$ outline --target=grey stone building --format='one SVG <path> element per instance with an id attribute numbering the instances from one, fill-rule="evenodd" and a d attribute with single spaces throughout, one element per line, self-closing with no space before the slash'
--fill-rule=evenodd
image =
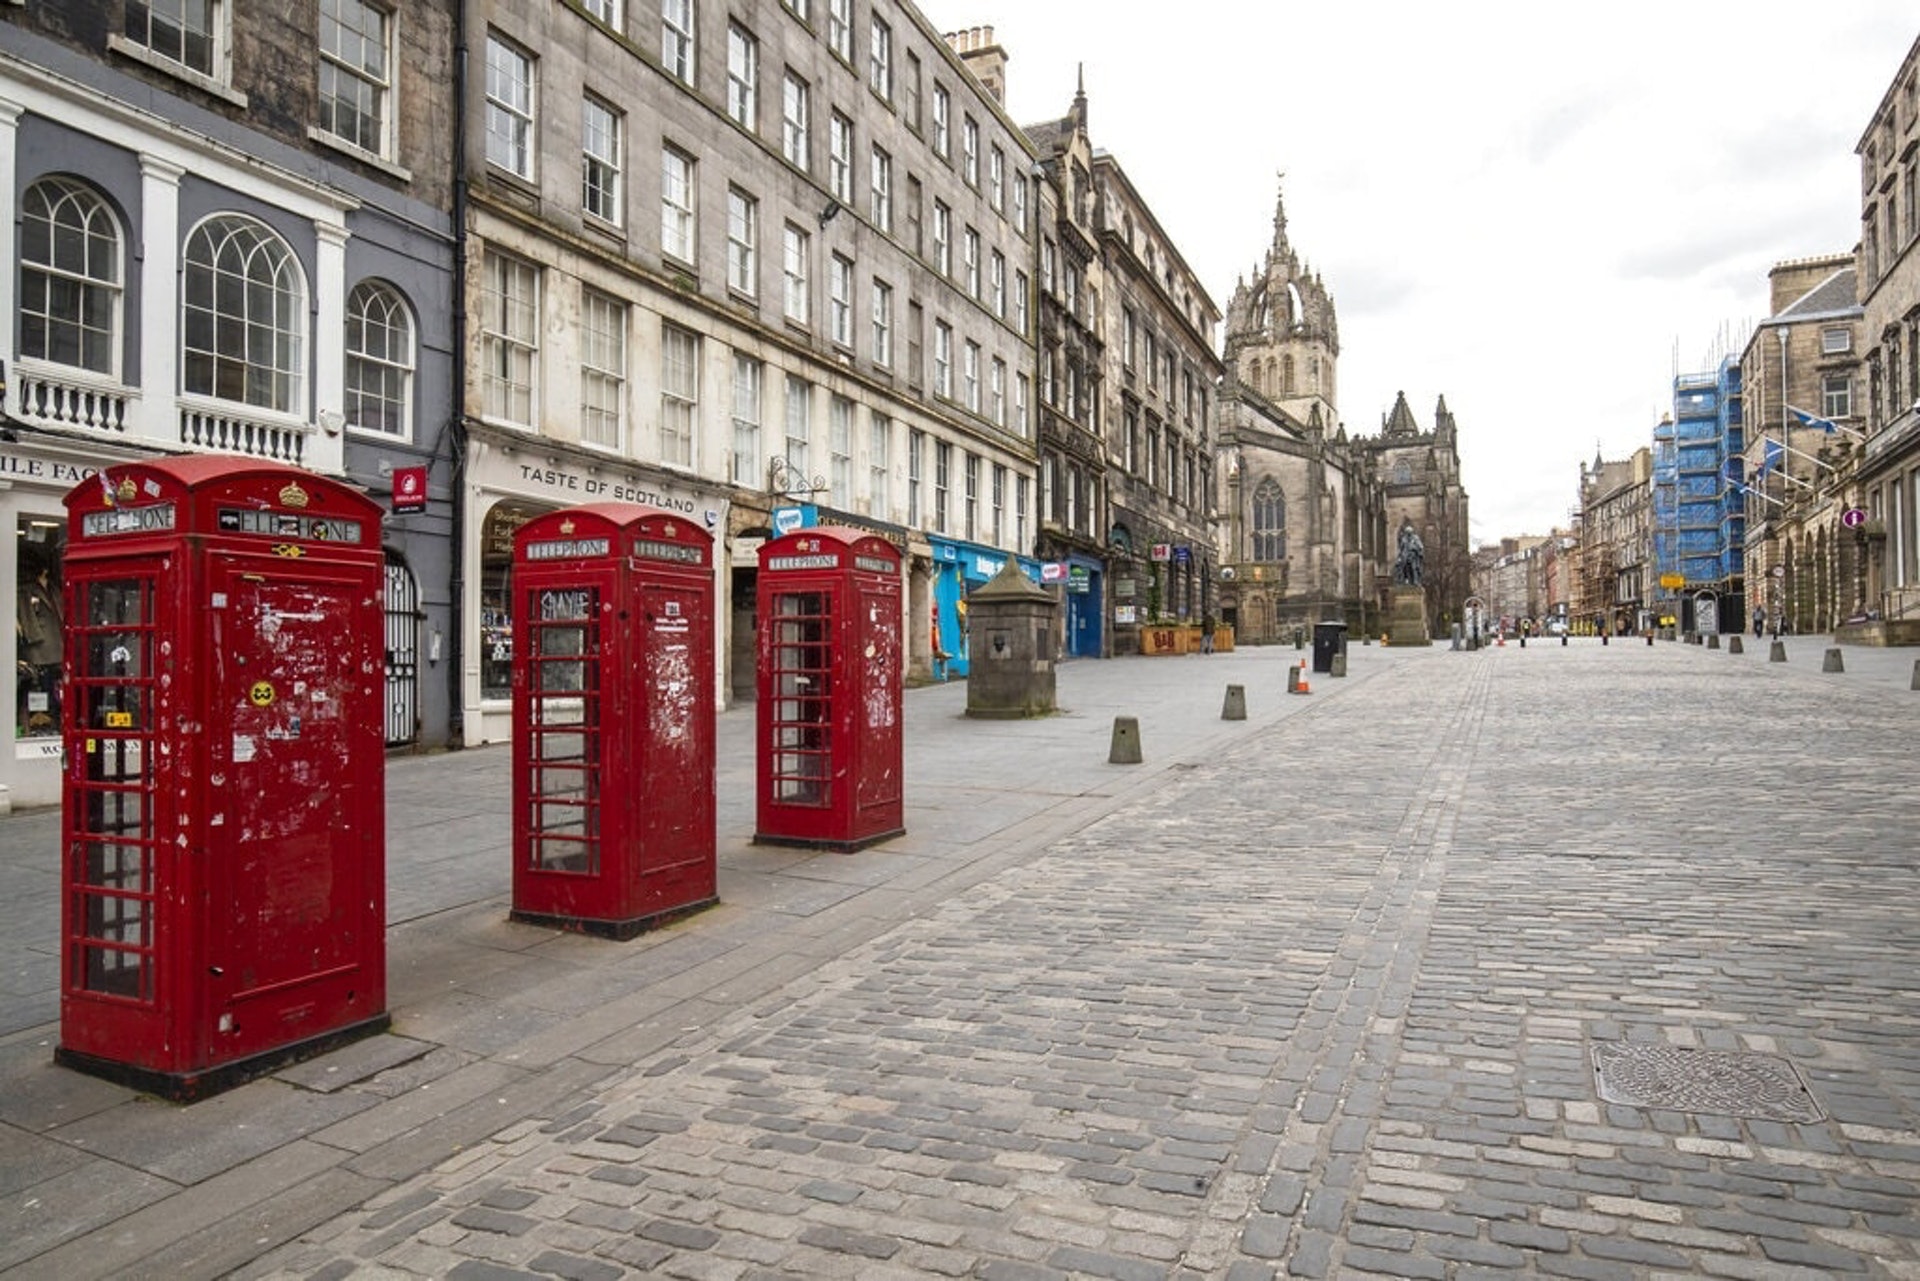
<path id="1" fill-rule="evenodd" d="M 463 691 L 470 742 L 508 738 L 512 623 L 506 588 L 512 531 L 536 513 L 597 498 L 636 501 L 685 512 L 717 539 L 721 697 L 752 694 L 756 549 L 771 532 L 813 522 L 861 525 L 895 541 L 910 565 L 904 609 L 910 676 L 965 674 L 965 593 L 1031 541 L 1034 461 L 1030 271 L 1034 205 L 1028 144 L 948 42 L 911 7 L 868 0 L 674 0 L 529 6 L 475 0 L 466 7 L 475 67 L 465 101 L 467 356 L 463 631 L 476 646 Z M 968 51 L 994 64 L 990 41 Z"/>
<path id="2" fill-rule="evenodd" d="M 0 6 L 0 183 L 9 215 L 0 221 L 0 310 L 9 318 L 0 346 L 8 383 L 0 456 L 0 517 L 16 533 L 0 563 L 0 591 L 60 576 L 62 494 L 96 469 L 130 457 L 201 452 L 256 454 L 352 481 L 385 498 L 396 470 L 429 466 L 426 510 L 388 518 L 388 742 L 431 746 L 449 735 L 455 650 L 447 592 L 453 483 L 444 448 L 455 406 L 453 178 L 445 142 L 453 126 L 455 6 L 428 0 L 396 10 L 348 0 L 269 7 L 205 0 L 164 8 L 78 0 L 57 5 Z M 58 797 L 57 689 L 26 690 L 10 668 L 0 692 L 17 709 L 16 750 L 0 758 L 0 785 L 14 802 L 50 802 Z"/>
<path id="3" fill-rule="evenodd" d="M 1855 256 L 1840 254 L 1777 263 L 1769 273 L 1770 314 L 1756 326 L 1741 355 L 1741 394 L 1746 446 L 1740 471 L 1745 498 L 1745 616 L 1775 622 L 1792 631 L 1831 631 L 1855 608 L 1865 592 L 1866 544 L 1842 524 L 1864 424 L 1864 401 L 1856 395 L 1862 321 Z M 1796 411 L 1833 425 L 1831 431 L 1802 421 Z"/>
<path id="4" fill-rule="evenodd" d="M 1109 605 L 1111 579 L 1105 554 L 1111 512 L 1107 452 L 1100 428 L 1105 406 L 1104 320 L 1099 309 L 1108 292 L 1094 176 L 1094 153 L 1087 129 L 1087 97 L 1081 88 L 1064 118 L 1025 125 L 1041 169 L 1037 331 L 1039 490 L 1037 558 L 1067 571 L 1057 584 L 1062 597 L 1063 654 L 1096 658 L 1110 652 Z"/>
<path id="5" fill-rule="evenodd" d="M 1220 619 L 1217 585 L 1215 412 L 1223 366 L 1214 346 L 1220 311 L 1114 155 L 1096 151 L 1093 161 L 1108 295 L 1102 303 L 1107 334 L 1104 416 L 1111 505 L 1108 550 L 1116 653 L 1134 649 L 1142 626 L 1153 621 L 1199 624 Z"/>
<path id="6" fill-rule="evenodd" d="M 1865 522 L 1853 528 L 1865 553 L 1859 602 L 1843 622 L 1846 638 L 1867 643 L 1920 644 L 1920 149 L 1920 40 L 1907 50 L 1856 148 L 1861 164 L 1861 240 L 1859 250 L 1859 298 L 1863 308 L 1861 364 L 1865 372 L 1865 437 L 1849 491 L 1850 503 L 1864 513 Z"/>

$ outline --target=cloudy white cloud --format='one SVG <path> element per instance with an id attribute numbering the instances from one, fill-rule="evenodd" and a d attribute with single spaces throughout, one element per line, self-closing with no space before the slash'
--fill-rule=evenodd
<path id="1" fill-rule="evenodd" d="M 1798 4 L 1632 0 L 1594 8 L 1504 0 L 1300 4 L 1290 0 L 1191 0 L 1181 7 L 1133 0 L 933 0 L 921 8 L 943 30 L 990 24 L 1009 53 L 1008 109 L 1022 123 L 1064 115 L 1083 67 L 1094 143 L 1118 158 L 1219 305 L 1269 244 L 1276 172 L 1284 171 L 1290 240 L 1331 289 L 1341 318 L 1340 411 L 1351 432 L 1374 432 L 1402 389 L 1425 424 L 1441 394 L 1459 421 L 1475 538 L 1544 531 L 1569 515 L 1581 461 L 1622 456 L 1648 440 L 1676 372 L 1706 368 L 1767 312 L 1767 270 L 1778 261 L 1852 250 L 1858 239 L 1858 141 L 1920 29 L 1911 0 L 1854 0 L 1816 12 Z"/>

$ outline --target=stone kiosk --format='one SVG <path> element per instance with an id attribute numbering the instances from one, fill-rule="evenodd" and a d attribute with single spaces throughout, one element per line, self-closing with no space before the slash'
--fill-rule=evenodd
<path id="1" fill-rule="evenodd" d="M 1410 522 L 1403 520 L 1398 537 L 1398 551 L 1394 573 L 1394 583 L 1389 592 L 1388 628 L 1386 643 L 1391 646 L 1429 646 L 1432 642 L 1426 619 L 1426 599 L 1424 587 L 1424 549 L 1422 541 Z"/>
<path id="2" fill-rule="evenodd" d="M 1049 715 L 1056 711 L 1056 644 L 1058 603 L 1051 592 L 1030 581 L 1011 557 L 995 576 L 968 596 L 968 639 L 972 662 L 968 677 L 967 717 L 991 719 L 1014 719 Z"/>

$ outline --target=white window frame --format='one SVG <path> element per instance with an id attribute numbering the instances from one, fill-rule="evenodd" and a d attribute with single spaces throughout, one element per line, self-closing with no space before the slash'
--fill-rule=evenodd
<path id="1" fill-rule="evenodd" d="M 759 49 L 757 38 L 746 28 L 737 22 L 730 22 L 728 27 L 727 80 L 726 108 L 728 116 L 751 132 L 757 130 L 757 88 Z"/>
<path id="2" fill-rule="evenodd" d="M 1007 424 L 1006 386 L 1007 364 L 1001 357 L 994 357 L 991 362 L 989 384 L 989 407 L 991 421 L 1004 428 Z"/>
<path id="3" fill-rule="evenodd" d="M 852 436 L 855 402 L 845 395 L 833 394 L 829 404 L 829 467 L 828 471 L 829 497 L 832 505 L 843 511 L 851 509 L 853 494 L 853 463 Z"/>
<path id="4" fill-rule="evenodd" d="M 806 231 L 792 223 L 786 223 L 783 228 L 782 245 L 782 272 L 783 278 L 782 313 L 785 319 L 803 325 L 810 322 L 810 267 L 811 237 Z"/>
<path id="5" fill-rule="evenodd" d="M 977 301 L 981 298 L 982 279 L 981 268 L 981 238 L 978 230 L 968 225 L 963 231 L 963 263 L 965 287 L 970 297 Z"/>
<path id="6" fill-rule="evenodd" d="M 829 337 L 835 344 L 850 349 L 853 344 L 853 306 L 852 297 L 854 277 L 854 262 L 838 252 L 831 255 L 829 278 Z"/>
<path id="7" fill-rule="evenodd" d="M 880 231 L 891 234 L 893 227 L 893 205 L 891 188 L 892 156 L 876 143 L 871 150 L 870 189 L 872 221 Z"/>
<path id="8" fill-rule="evenodd" d="M 853 37 L 852 33 L 853 11 L 852 0 L 829 0 L 828 17 L 829 46 L 832 52 L 846 64 L 853 65 Z"/>
<path id="9" fill-rule="evenodd" d="M 187 393 L 304 417 L 307 358 L 308 287 L 296 254 L 279 234 L 257 220 L 236 214 L 217 214 L 197 225 L 184 241 L 179 335 L 182 388 Z"/>
<path id="10" fill-rule="evenodd" d="M 935 154 L 944 159 L 950 156 L 950 130 L 951 96 L 945 86 L 936 81 L 933 87 L 932 102 L 932 144 Z"/>
<path id="11" fill-rule="evenodd" d="M 782 92 L 782 151 L 785 158 L 802 171 L 810 171 L 810 85 L 789 68 L 783 73 Z"/>
<path id="12" fill-rule="evenodd" d="M 22 239 L 44 239 L 50 251 L 45 261 L 29 260 L 25 243 L 21 247 L 18 306 L 22 322 L 20 355 L 117 379 L 120 375 L 124 334 L 124 260 L 127 238 L 110 205 L 95 187 L 61 175 L 39 179 L 23 193 L 21 221 L 45 224 L 42 233 Z M 28 349 L 27 320 L 34 319 L 39 339 Z M 64 360 L 60 351 L 70 345 L 77 359 Z"/>
<path id="13" fill-rule="evenodd" d="M 941 275 L 950 279 L 952 274 L 952 214 L 950 208 L 943 202 L 936 199 L 933 208 L 934 265 Z"/>
<path id="14" fill-rule="evenodd" d="M 1006 286 L 1006 260 L 1001 251 L 995 248 L 990 253 L 988 280 L 990 302 L 995 315 L 1003 320 L 1006 316 L 1007 295 Z"/>
<path id="15" fill-rule="evenodd" d="M 334 6 L 321 5 L 318 43 L 320 128 L 331 141 L 388 160 L 393 154 L 393 102 L 397 15 L 393 10 L 361 0 L 337 0 Z M 371 130 L 343 129 L 339 104 L 349 96 L 352 120 L 371 119 Z M 356 92 L 346 96 L 329 88 L 330 80 Z M 348 11 L 345 15 L 328 9 Z"/>
<path id="16" fill-rule="evenodd" d="M 728 285 L 731 290 L 748 297 L 757 297 L 758 200 L 737 187 L 730 187 L 728 199 Z"/>
<path id="17" fill-rule="evenodd" d="M 395 288 L 383 281 L 365 280 L 355 284 L 346 301 L 345 366 L 345 409 L 348 429 L 388 438 L 412 440 L 417 326 L 407 302 Z M 371 402 L 388 407 L 382 423 L 370 424 L 360 407 Z"/>
<path id="18" fill-rule="evenodd" d="M 581 381 L 581 406 L 580 433 L 581 443 L 620 452 L 625 445 L 625 416 L 628 307 L 623 300 L 583 285 L 579 339 L 579 357 Z"/>
<path id="19" fill-rule="evenodd" d="M 737 350 L 734 354 L 732 389 L 733 451 L 732 480 L 737 485 L 757 489 L 764 481 L 761 444 L 764 409 L 763 393 L 765 365 L 760 361 Z"/>
<path id="20" fill-rule="evenodd" d="M 953 330 L 945 321 L 935 321 L 934 361 L 934 392 L 944 398 L 951 399 L 952 394 Z"/>
<path id="21" fill-rule="evenodd" d="M 785 450 L 784 459 L 791 474 L 803 476 L 807 473 L 809 459 L 812 385 L 794 374 L 787 374 L 785 384 L 784 412 Z"/>
<path id="22" fill-rule="evenodd" d="M 977 414 L 981 411 L 981 347 L 974 341 L 968 340 L 963 343 L 961 372 L 962 402 L 968 411 Z"/>
<path id="23" fill-rule="evenodd" d="M 991 144 L 989 150 L 988 175 L 989 179 L 988 194 L 990 207 L 997 213 L 1004 213 L 1006 165 L 1004 152 L 998 144 Z"/>
<path id="24" fill-rule="evenodd" d="M 979 123 L 970 115 L 963 113 L 963 153 L 962 176 L 967 185 L 977 190 L 980 184 L 980 145 L 981 139 Z"/>
<path id="25" fill-rule="evenodd" d="M 489 31 L 485 82 L 486 154 L 489 164 L 530 182 L 534 176 L 534 151 L 532 140 L 537 119 L 537 66 L 531 53 Z"/>
<path id="26" fill-rule="evenodd" d="M 541 273 L 537 265 L 490 248 L 483 251 L 481 300 L 482 400 L 485 418 L 528 429 L 534 428 L 538 386 L 541 291 Z"/>
<path id="27" fill-rule="evenodd" d="M 697 70 L 697 19 L 694 0 L 661 0 L 662 28 L 662 64 L 668 73 L 685 84 L 693 85 Z"/>
<path id="28" fill-rule="evenodd" d="M 623 183 L 623 119 L 612 105 L 588 92 L 582 99 L 582 208 L 586 216 L 617 227 L 622 221 L 621 199 Z"/>
<path id="29" fill-rule="evenodd" d="M 852 120 L 837 110 L 831 112 L 829 124 L 829 191 L 844 207 L 853 204 L 851 166 L 855 140 L 855 128 Z"/>
<path id="30" fill-rule="evenodd" d="M 872 359 L 877 366 L 891 369 L 893 356 L 892 339 L 892 307 L 893 289 L 889 283 L 876 278 L 872 282 L 871 317 Z"/>
<path id="31" fill-rule="evenodd" d="M 692 265 L 697 252 L 696 181 L 696 162 L 690 154 L 668 143 L 662 147 L 662 200 L 661 245 L 663 256 Z"/>
<path id="32" fill-rule="evenodd" d="M 694 331 L 663 322 L 661 333 L 661 396 L 660 441 L 661 461 L 672 466 L 691 467 L 693 463 L 693 445 L 698 426 L 698 408 L 700 373 L 700 338 Z"/>
<path id="33" fill-rule="evenodd" d="M 870 412 L 870 426 L 868 460 L 868 513 L 885 518 L 890 515 L 891 420 L 876 409 Z"/>
<path id="34" fill-rule="evenodd" d="M 887 102 L 892 102 L 892 29 L 877 13 L 871 17 L 869 60 L 869 88 Z"/>

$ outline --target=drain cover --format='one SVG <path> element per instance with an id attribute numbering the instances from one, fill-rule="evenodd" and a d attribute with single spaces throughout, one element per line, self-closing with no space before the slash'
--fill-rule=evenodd
<path id="1" fill-rule="evenodd" d="M 1593 1045 L 1591 1052 L 1599 1096 L 1605 1101 L 1660 1109 L 1719 1114 L 1807 1124 L 1823 1119 L 1825 1113 L 1811 1095 L 1796 1068 L 1785 1058 L 1757 1053 L 1717 1052 L 1649 1044 L 1605 1043 Z"/>

